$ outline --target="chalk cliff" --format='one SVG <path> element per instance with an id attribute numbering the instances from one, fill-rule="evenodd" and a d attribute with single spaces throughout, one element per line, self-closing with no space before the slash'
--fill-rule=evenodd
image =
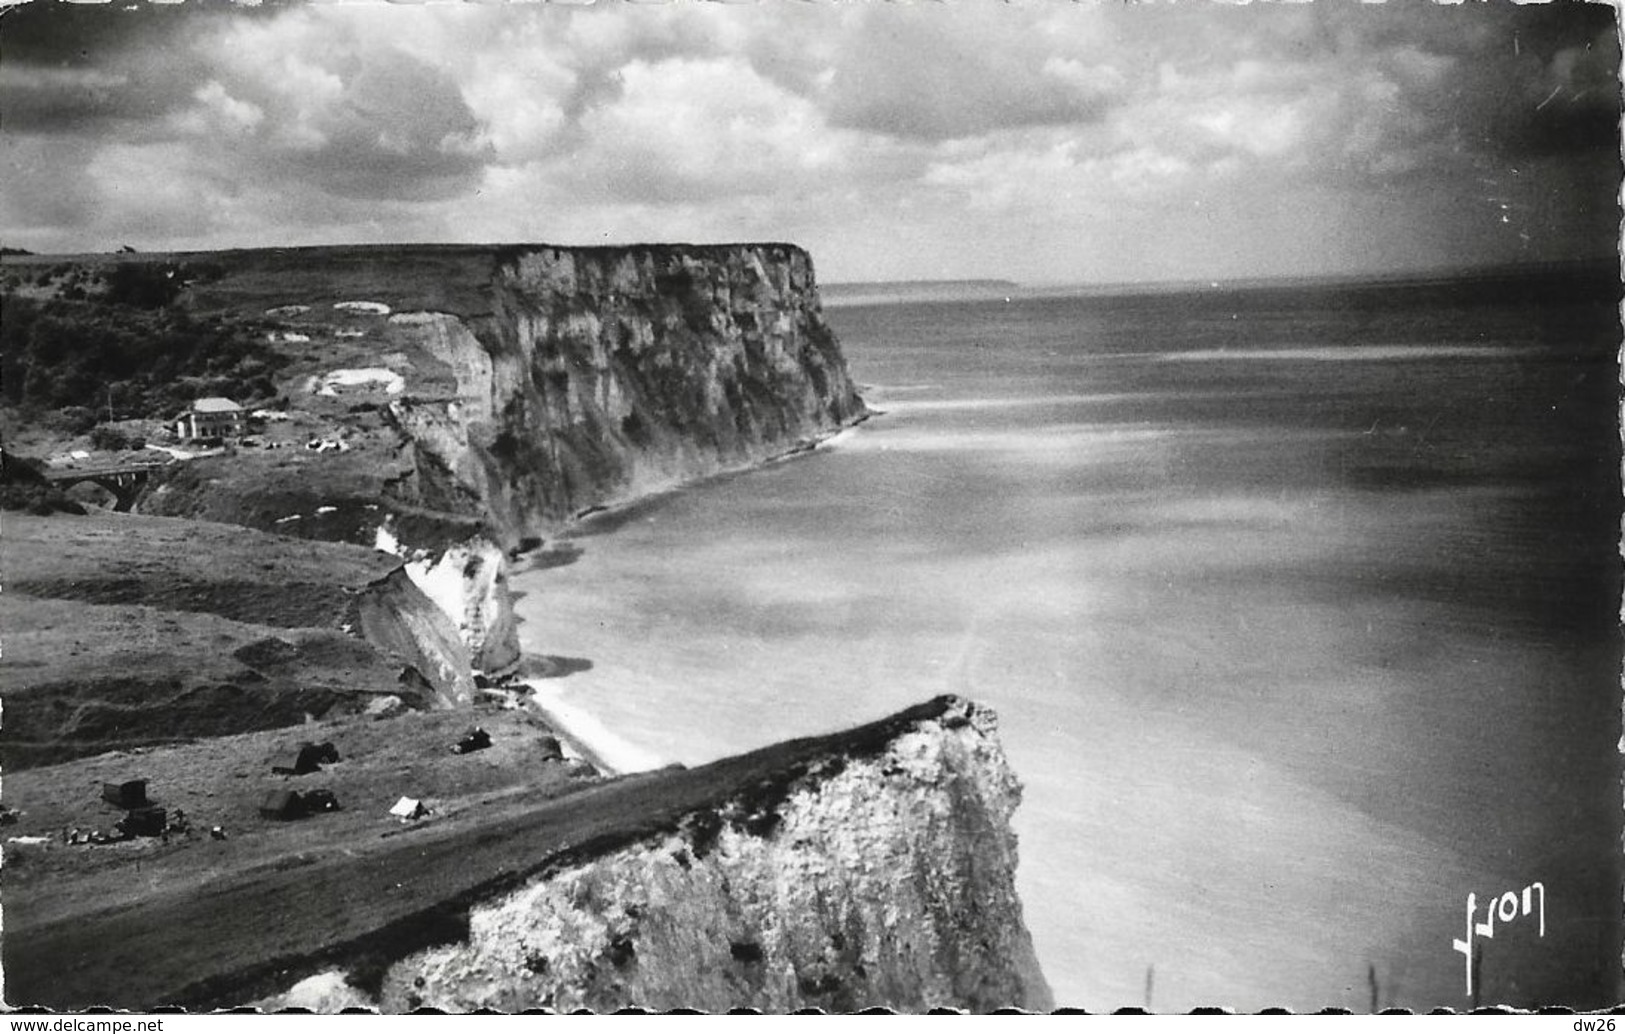
<path id="1" fill-rule="evenodd" d="M 545 538 L 582 513 L 801 450 L 866 414 L 822 311 L 810 256 L 789 244 L 564 248 L 548 246 L 301 249 L 209 256 L 225 272 L 198 294 L 197 305 L 246 315 L 262 313 L 268 299 L 305 312 L 294 334 L 301 354 L 282 390 L 298 426 L 312 428 L 294 449 L 238 449 L 233 455 L 197 458 L 158 474 L 137 506 L 142 512 L 242 524 L 279 534 L 378 545 L 384 528 L 395 551 L 413 561 L 409 574 L 457 626 L 474 667 L 489 674 L 511 669 L 519 653 L 506 591 L 506 551 Z M 333 400 L 300 387 L 341 357 L 345 366 L 384 370 L 401 385 Z M 335 300 L 382 296 L 378 316 L 333 315 Z M 343 453 L 301 447 L 342 440 Z M 291 290 L 267 298 L 266 283 L 286 283 Z"/>
<path id="2" fill-rule="evenodd" d="M 1009 823 L 1021 789 L 999 746 L 992 712 L 948 696 L 847 732 L 783 743 L 704 766 L 547 787 L 448 795 L 431 819 L 401 829 L 384 813 L 397 775 L 418 769 L 390 758 L 390 793 L 369 810 L 346 807 L 355 835 L 287 839 L 285 853 L 170 881 L 114 909 L 86 891 L 7 925 L 8 975 L 28 1000 L 65 1007 L 367 1004 L 383 1010 L 666 1007 L 792 1009 L 1050 1007 L 1015 888 L 1016 842 Z M 326 638 L 366 652 L 369 698 L 407 694 L 453 708 L 474 699 L 474 670 L 501 671 L 518 658 L 505 569 L 511 551 L 536 544 L 585 512 L 801 450 L 866 414 L 820 307 L 810 258 L 790 244 L 713 246 L 314 249 L 221 254 L 222 276 L 193 292 L 201 309 L 297 314 L 271 340 L 298 345 L 276 404 L 298 432 L 226 455 L 194 459 L 154 478 L 142 509 L 278 532 L 238 537 L 228 584 L 199 597 L 188 579 L 171 593 L 176 608 L 235 607 L 269 594 Z M 274 682 L 318 640 L 247 631 L 232 659 L 256 680 Z M 356 570 L 327 596 L 300 588 L 321 578 L 257 585 L 265 543 L 302 571 L 345 561 Z M 345 397 L 310 392 L 334 365 L 392 375 Z M 36 598 L 82 600 L 84 587 L 33 579 Z M 381 547 L 396 555 L 289 541 L 288 535 Z M 112 583 L 92 603 L 127 602 Z M 349 772 L 368 774 L 352 751 Z"/>
<path id="3" fill-rule="evenodd" d="M 497 255 L 489 288 L 492 312 L 472 317 L 413 311 L 392 316 L 397 342 L 413 344 L 450 367 L 457 383 L 455 398 L 401 398 L 389 410 L 412 447 L 413 475 L 393 483 L 393 497 L 416 506 L 456 512 L 477 498 L 497 530 L 511 539 L 544 533 L 584 511 L 624 501 L 724 470 L 745 467 L 810 444 L 864 414 L 834 335 L 823 319 L 810 257 L 791 245 L 661 246 L 592 249 L 514 248 Z"/>
<path id="4" fill-rule="evenodd" d="M 998 744 L 994 714 L 968 701 L 946 696 L 849 733 L 786 744 L 690 771 L 661 775 L 667 791 L 690 796 L 641 836 L 625 832 L 651 816 L 629 809 L 593 840 L 568 848 L 519 885 L 473 899 L 462 940 L 417 949 L 346 985 L 342 969 L 321 972 L 261 1005 L 368 1004 L 392 1013 L 425 1006 L 453 1010 L 670 1008 L 852 1011 L 877 1005 L 910 1012 L 934 1008 L 1051 1008 L 1015 890 L 1016 842 L 1009 823 L 1021 789 Z M 629 784 L 627 801 L 648 800 Z"/>
<path id="5" fill-rule="evenodd" d="M 370 584 L 355 597 L 356 624 L 363 640 L 405 661 L 429 687 L 431 700 L 441 707 L 467 706 L 474 698 L 473 666 L 466 640 L 438 602 L 424 592 L 402 566 Z"/>

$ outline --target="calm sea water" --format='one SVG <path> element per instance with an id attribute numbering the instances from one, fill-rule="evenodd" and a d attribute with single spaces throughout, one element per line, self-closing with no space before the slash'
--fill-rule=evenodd
<path id="1" fill-rule="evenodd" d="M 1619 333 L 1610 301 L 1564 281 L 1405 288 L 1353 287 L 1097 298 L 1064 295 L 831 309 L 829 315 L 878 417 L 811 456 L 673 494 L 579 531 L 577 564 L 518 576 L 527 648 L 591 662 L 545 686 L 547 700 L 600 728 L 623 764 L 697 763 L 780 739 L 844 727 L 948 691 L 996 708 L 1007 752 L 1024 782 L 1019 883 L 1041 960 L 1060 1004 L 1110 1008 L 1466 1006 L 1465 905 L 1544 886 L 1544 935 L 1538 908 L 1478 936 L 1477 984 L 1484 1003 L 1599 1005 L 1617 1001 L 1621 957 L 1616 372 Z"/>

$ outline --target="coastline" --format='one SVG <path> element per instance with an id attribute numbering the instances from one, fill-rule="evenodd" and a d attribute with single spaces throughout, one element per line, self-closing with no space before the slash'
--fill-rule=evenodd
<path id="1" fill-rule="evenodd" d="M 564 747 L 568 756 L 573 754 L 592 765 L 604 776 L 619 776 L 662 768 L 669 762 L 618 737 L 608 726 L 580 707 L 565 703 L 540 680 L 521 679 L 520 683 L 528 689 L 523 705 L 539 715 Z"/>
<path id="2" fill-rule="evenodd" d="M 552 542 L 613 531 L 633 515 L 679 492 L 769 468 L 830 447 L 875 416 L 885 415 L 883 411 L 868 408 L 866 402 L 864 411 L 846 423 L 818 434 L 805 437 L 787 449 L 753 462 L 721 469 L 701 476 L 660 485 L 626 498 L 590 507 L 575 514 L 558 529 Z"/>
<path id="3" fill-rule="evenodd" d="M 658 769 L 677 763 L 675 759 L 657 755 L 624 739 L 590 711 L 562 699 L 562 694 L 551 685 L 552 677 L 521 677 L 515 681 L 526 689 L 522 705 L 538 714 L 552 729 L 567 751 L 588 762 L 606 776 L 618 776 Z M 884 412 L 865 407 L 864 412 L 848 423 L 752 465 L 730 470 L 579 514 L 554 542 L 567 541 L 575 534 L 609 534 L 632 515 L 680 491 L 715 480 L 750 473 L 835 446 L 852 436 L 867 420 Z"/>

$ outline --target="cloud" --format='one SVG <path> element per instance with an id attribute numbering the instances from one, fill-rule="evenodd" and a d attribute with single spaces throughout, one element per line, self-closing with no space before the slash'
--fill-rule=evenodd
<path id="1" fill-rule="evenodd" d="M 103 200 L 97 187 L 84 170 L 101 148 L 99 142 L 71 135 L 27 135 L 0 133 L 0 173 L 6 188 L 0 191 L 0 225 L 6 232 L 8 245 L 18 240 L 54 239 L 89 242 L 79 233 L 100 216 Z"/>
<path id="2" fill-rule="evenodd" d="M 209 56 L 198 42 L 221 27 L 272 20 L 271 10 L 247 9 L 214 0 L 194 0 L 183 5 L 78 4 L 39 0 L 7 9 L 0 31 L 5 46 L 0 66 L 0 109 L 5 133 L 95 134 L 104 137 L 128 138 L 150 132 L 154 124 L 188 102 L 195 86 L 208 74 Z"/>
<path id="3" fill-rule="evenodd" d="M 1102 117 L 1128 86 L 1127 76 L 1104 54 L 1094 53 L 1075 29 L 1088 27 L 1087 15 L 1070 32 L 1051 32 L 1039 15 L 1054 15 L 1054 8 L 966 6 L 947 11 L 924 5 L 867 5 L 853 8 L 843 25 L 843 45 L 836 49 L 819 98 L 833 125 L 913 139 L 940 140 L 971 136 L 1009 127 L 1094 121 Z"/>
<path id="4" fill-rule="evenodd" d="M 307 7 L 270 22 L 245 22 L 208 41 L 214 77 L 193 95 L 193 104 L 173 124 L 195 135 L 200 153 L 215 134 L 237 138 L 220 163 L 223 172 L 245 174 L 258 169 L 286 179 L 289 188 L 315 189 L 347 198 L 430 200 L 456 196 L 475 186 L 488 153 L 481 143 L 481 128 L 451 73 L 383 40 L 375 40 L 342 23 L 334 24 Z"/>
<path id="5" fill-rule="evenodd" d="M 4 229 L 28 235 L 30 244 L 142 233 L 141 243 L 423 239 L 806 237 L 847 261 L 893 269 L 903 254 L 1021 256 L 1021 239 L 1063 252 L 1156 254 L 1152 231 L 1182 238 L 1181 255 L 1220 255 L 1191 235 L 1206 227 L 1237 233 L 1275 197 L 1298 197 L 1297 220 L 1254 219 L 1258 235 L 1306 233 L 1313 204 L 1366 214 L 1384 197 L 1404 197 L 1443 241 L 1475 238 L 1443 221 L 1477 218 L 1484 200 L 1426 214 L 1425 206 L 1464 180 L 1494 192 L 1494 212 L 1541 212 L 1542 225 L 1570 227 L 1613 204 L 1601 172 L 1618 164 L 1617 46 L 1612 11 L 1599 5 L 1115 4 L 1028 3 L 267 5 L 252 10 L 209 3 L 124 9 L 40 3 L 8 14 L 0 87 L 5 160 L 45 182 L 8 184 Z M 1513 169 L 1578 171 L 1539 192 Z M 1356 248 L 1351 229 L 1343 248 L 1365 263 L 1376 246 Z M 1328 211 L 1323 226 L 1363 225 Z M 1281 240 L 1257 254 L 1294 252 Z M 151 197 L 127 189 L 148 179 Z"/>
<path id="6" fill-rule="evenodd" d="M 677 200 L 771 192 L 835 169 L 843 157 L 843 137 L 827 129 L 811 103 L 766 81 L 736 57 L 717 60 L 672 59 L 652 65 L 638 60 L 621 70 L 621 91 L 614 101 L 584 113 L 580 126 L 590 143 L 572 156 L 565 173 L 584 190 L 626 200 Z"/>
<path id="7" fill-rule="evenodd" d="M 1527 77 L 1518 108 L 1500 145 L 1510 155 L 1549 155 L 1617 150 L 1620 118 L 1618 38 L 1611 27 L 1583 45 L 1560 48 Z"/>

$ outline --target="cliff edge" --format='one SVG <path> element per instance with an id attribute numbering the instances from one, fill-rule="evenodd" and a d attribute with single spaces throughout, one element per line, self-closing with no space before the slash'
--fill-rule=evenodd
<path id="1" fill-rule="evenodd" d="M 867 415 L 821 307 L 811 256 L 793 244 L 765 243 L 568 248 L 544 245 L 309 248 L 187 255 L 216 274 L 190 287 L 180 303 L 212 318 L 260 319 L 279 357 L 277 391 L 248 447 L 228 457 L 199 457 L 170 471 L 137 505 L 143 512 L 226 521 L 304 537 L 339 538 L 371 546 L 381 524 L 406 548 L 438 550 L 480 527 L 504 549 L 554 532 L 583 513 L 797 451 Z"/>
<path id="2" fill-rule="evenodd" d="M 235 523 L 282 535 L 378 546 L 411 561 L 408 574 L 454 621 L 475 668 L 489 675 L 510 671 L 520 658 L 507 594 L 505 554 L 550 536 L 585 513 L 799 451 L 867 415 L 822 310 L 810 255 L 791 244 L 569 248 L 546 246 L 414 246 L 280 249 L 183 255 L 189 268 L 208 269 L 176 302 L 205 318 L 257 321 L 274 356 L 276 398 L 249 400 L 248 435 L 219 455 L 202 454 L 156 471 L 136 506 L 142 513 Z"/>
<path id="3" fill-rule="evenodd" d="M 157 888 L 126 901 L 95 892 L 97 874 L 69 867 L 6 910 L 6 996 L 13 1005 L 151 1007 L 367 1005 L 384 1011 L 553 1008 L 827 1009 L 1050 1007 L 1015 890 L 1016 841 L 1008 823 L 1021 791 L 999 747 L 993 713 L 965 700 L 946 696 L 846 732 L 787 742 L 692 769 L 671 769 L 579 785 L 534 786 L 535 772 L 503 794 L 481 785 L 428 820 L 404 829 L 384 810 L 403 760 L 374 723 L 323 730 L 349 758 L 340 789 L 352 804 L 303 837 L 268 824 L 248 853 L 208 842 L 151 849 Z M 26 799 L 85 781 L 68 765 L 8 777 L 6 789 Z M 179 755 L 214 747 L 178 747 L 175 769 L 210 771 Z M 518 731 L 511 735 L 516 759 L 529 754 Z"/>
<path id="4" fill-rule="evenodd" d="M 684 814 L 677 830 L 576 861 L 471 909 L 468 940 L 415 953 L 390 967 L 380 987 L 379 1005 L 391 1013 L 426 1006 L 450 1010 L 693 1008 L 718 1012 L 741 1007 L 780 1013 L 813 1006 L 842 1013 L 877 1006 L 913 1011 L 945 1006 L 980 1011 L 1012 1006 L 1038 1010 L 1052 1006 L 1013 887 L 1017 846 L 1009 825 L 1021 790 L 997 743 L 993 714 L 965 700 L 944 698 L 880 726 L 881 743 L 830 741 L 822 752 L 755 779 L 719 804 Z"/>
<path id="5" fill-rule="evenodd" d="M 482 500 L 488 516 L 510 537 L 543 533 L 589 510 L 626 501 L 724 470 L 746 467 L 808 445 L 865 414 L 833 333 L 824 321 L 809 255 L 790 244 L 701 247 L 665 246 L 590 249 L 514 248 L 497 255 L 489 290 L 493 312 L 475 318 L 421 311 L 394 315 L 398 344 L 420 348 L 453 370 L 456 398 L 401 398 L 388 411 L 412 444 L 413 474 L 392 486 L 395 499 L 437 510 L 455 509 L 470 495 Z"/>

